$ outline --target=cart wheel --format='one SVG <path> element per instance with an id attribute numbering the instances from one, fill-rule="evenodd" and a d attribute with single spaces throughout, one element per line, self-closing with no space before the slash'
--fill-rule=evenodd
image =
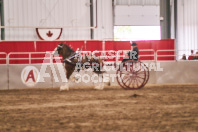
<path id="1" fill-rule="evenodd" d="M 123 75 L 121 70 L 120 69 L 120 65 L 119 68 L 116 73 L 117 76 L 116 77 L 118 84 L 124 89 L 129 89 L 123 84 L 122 79 L 122 78 L 124 74 Z"/>
<path id="2" fill-rule="evenodd" d="M 117 71 L 117 81 L 120 86 L 125 89 L 129 90 L 133 90 L 142 88 L 148 81 L 149 77 L 149 71 L 147 66 L 143 63 L 139 61 L 134 61 L 130 60 L 123 63 L 121 63 L 118 70 Z"/>
<path id="3" fill-rule="evenodd" d="M 146 75 L 145 73 L 145 81 L 143 86 L 146 85 L 147 81 L 148 83 L 149 77 L 149 69 L 145 64 L 141 62 L 142 66 L 144 67 Z"/>

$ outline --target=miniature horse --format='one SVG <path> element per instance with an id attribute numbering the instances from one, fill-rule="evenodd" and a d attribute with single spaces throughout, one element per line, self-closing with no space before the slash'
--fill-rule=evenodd
<path id="1" fill-rule="evenodd" d="M 94 66 L 96 67 L 98 66 L 98 68 L 93 69 L 93 72 L 99 75 L 104 73 L 106 71 L 102 71 L 100 67 L 99 66 L 103 66 L 103 60 L 94 56 L 88 55 L 84 56 L 84 57 L 80 55 L 81 54 L 76 51 L 75 51 L 67 44 L 60 43 L 62 44 L 57 45 L 57 46 L 54 50 L 53 54 L 57 53 L 63 57 L 63 62 L 65 65 L 66 72 L 66 76 L 68 80 L 68 82 L 64 85 L 60 87 L 60 91 L 65 90 L 69 90 L 69 84 L 68 84 L 70 77 L 75 70 L 76 69 L 76 65 L 77 63 L 81 65 L 88 63 L 92 65 L 96 64 L 98 64 Z M 102 90 L 104 88 L 104 84 L 102 80 L 99 85 L 95 86 L 95 89 Z M 78 71 L 80 70 L 79 68 Z"/>

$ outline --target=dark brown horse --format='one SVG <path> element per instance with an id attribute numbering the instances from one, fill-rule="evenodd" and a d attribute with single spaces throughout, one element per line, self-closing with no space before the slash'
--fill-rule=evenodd
<path id="1" fill-rule="evenodd" d="M 94 66 L 93 71 L 93 72 L 99 75 L 104 73 L 105 72 L 101 70 L 103 65 L 103 60 L 95 56 L 89 55 L 82 56 L 79 52 L 82 52 L 80 51 L 75 51 L 67 44 L 60 43 L 62 44 L 58 44 L 56 48 L 54 49 L 54 53 L 57 53 L 63 57 L 63 62 L 65 65 L 66 72 L 66 76 L 69 82 L 70 77 L 75 70 L 80 71 L 82 66 L 83 67 L 86 68 L 87 65 L 89 67 Z M 69 90 L 69 86 L 67 82 L 65 85 L 60 87 L 60 90 Z M 103 81 L 102 83 L 96 86 L 95 89 L 103 89 L 104 86 Z"/>

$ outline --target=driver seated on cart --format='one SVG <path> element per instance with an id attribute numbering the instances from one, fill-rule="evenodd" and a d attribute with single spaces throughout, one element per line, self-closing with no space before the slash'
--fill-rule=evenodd
<path id="1" fill-rule="evenodd" d="M 127 54 L 128 57 L 123 59 L 122 62 L 122 63 L 127 61 L 130 60 L 138 61 L 139 50 L 136 43 L 134 41 L 131 45 L 132 51 L 129 51 Z"/>

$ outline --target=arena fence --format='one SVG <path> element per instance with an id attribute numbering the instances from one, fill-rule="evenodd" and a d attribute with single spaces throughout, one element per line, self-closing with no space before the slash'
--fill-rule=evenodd
<path id="1" fill-rule="evenodd" d="M 12 52 L 7 55 L 6 53 L 0 53 L 2 55 L 0 59 L 7 63 L 5 63 L 0 65 L 1 80 L 0 81 L 0 89 L 9 89 L 32 88 L 50 88 L 59 87 L 65 83 L 61 80 L 61 76 L 58 68 L 62 65 L 61 61 L 56 63 L 55 59 L 63 59 L 60 57 L 53 57 L 51 53 L 52 52 Z M 144 60 L 143 62 L 148 65 L 150 73 L 150 77 L 148 83 L 149 84 L 180 84 L 197 83 L 198 74 L 198 61 L 170 61 Z M 33 74 L 31 74 L 30 79 L 34 73 L 35 79 L 41 70 L 41 67 L 46 67 L 45 72 L 46 75 L 43 82 L 33 83 L 28 84 L 24 83 L 27 79 L 27 73 L 33 70 Z M 114 54 L 113 59 L 116 61 L 110 60 L 106 60 L 106 64 L 118 63 L 120 62 L 118 58 L 124 57 L 124 52 L 127 52 L 127 50 L 123 52 L 124 51 L 116 51 L 110 50 Z M 78 83 L 71 82 L 70 85 L 72 87 L 93 87 L 94 85 L 91 81 L 86 83 L 82 82 Z M 82 54 L 86 54 L 99 55 L 105 58 L 107 54 L 107 51 L 83 51 Z M 149 55 L 155 58 L 158 57 L 158 53 L 163 51 L 157 51 L 157 53 L 152 50 L 144 50 L 148 51 L 153 53 Z M 111 86 L 118 86 L 117 81 L 116 83 L 116 78 L 110 78 Z M 112 69 L 106 73 L 109 74 L 114 74 L 117 72 L 109 65 L 106 66 Z M 80 71 L 80 75 L 87 74 L 91 76 L 93 73 L 89 71 Z M 54 72 L 57 74 L 58 82 L 54 77 Z M 167 56 L 165 55 L 159 55 L 162 56 Z M 176 55 L 170 56 L 175 57 Z M 37 70 L 33 69 L 36 68 Z M 142 57 L 144 56 L 139 56 Z"/>
<path id="2" fill-rule="evenodd" d="M 0 89 L 8 89 L 31 88 L 49 88 L 58 87 L 65 83 L 62 80 L 59 68 L 63 66 L 61 57 L 56 57 L 52 56 L 51 52 L 56 46 L 62 42 L 67 43 L 75 50 L 82 48 L 81 54 L 84 55 L 88 54 L 100 56 L 105 60 L 106 66 L 112 68 L 111 70 L 106 73 L 110 74 L 114 74 L 116 73 L 111 66 L 115 63 L 119 63 L 125 55 L 130 49 L 130 41 L 100 41 L 94 40 L 96 41 L 0 41 L 0 72 L 1 76 L 0 83 Z M 137 41 L 139 49 L 139 59 L 148 65 L 150 72 L 150 76 L 148 84 L 164 84 L 171 83 L 173 84 L 178 83 L 182 84 L 191 83 L 197 83 L 197 79 L 198 75 L 196 74 L 198 70 L 197 66 L 198 62 L 196 61 L 178 61 L 175 59 L 183 56 L 179 54 L 179 51 L 175 51 L 174 46 L 174 40 L 167 39 L 169 40 L 149 41 Z M 39 77 L 42 67 L 45 67 L 45 78 L 43 82 L 34 83 L 32 82 L 28 82 L 28 77 L 34 81 L 36 81 L 31 76 Z M 89 82 L 85 83 L 75 83 L 71 82 L 71 87 L 92 87 L 93 83 Z M 115 78 L 111 78 L 111 85 L 116 86 L 118 85 Z M 80 75 L 87 74 L 91 75 L 94 73 L 87 71 L 80 71 Z M 54 79 L 55 72 L 58 79 Z M 61 60 L 57 63 L 56 59 Z"/>

